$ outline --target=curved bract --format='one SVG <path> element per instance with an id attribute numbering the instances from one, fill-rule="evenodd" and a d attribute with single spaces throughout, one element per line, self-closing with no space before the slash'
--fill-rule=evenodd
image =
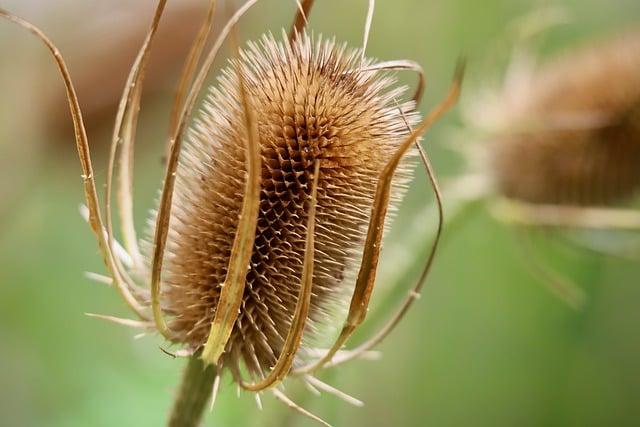
<path id="1" fill-rule="evenodd" d="M 423 273 L 409 298 L 379 333 L 351 352 L 342 353 L 335 364 L 358 357 L 384 338 L 396 325 L 414 301 L 431 266 L 442 226 L 441 196 L 428 158 L 417 142 L 423 133 L 455 103 L 463 74 L 459 71 L 447 97 L 421 121 L 416 109 L 425 87 L 424 71 L 418 64 L 407 60 L 376 62 L 365 57 L 375 3 L 369 0 L 362 48 L 351 48 L 305 31 L 313 0 L 299 1 L 290 34 L 279 39 L 270 34 L 236 51 L 208 93 L 195 121 L 191 119 L 208 73 L 228 37 L 236 35 L 235 25 L 259 0 L 248 0 L 233 14 L 207 52 L 206 48 L 214 20 L 217 1 L 212 1 L 183 68 L 170 117 L 166 172 L 148 240 L 140 245 L 133 223 L 133 153 L 146 64 L 167 1 L 159 1 L 149 31 L 129 74 L 116 119 L 108 165 L 105 203 L 106 221 L 102 220 L 86 135 L 73 84 L 60 53 L 46 36 L 33 25 L 1 10 L 0 16 L 19 24 L 38 36 L 54 55 L 65 84 L 75 128 L 84 181 L 89 223 L 95 232 L 111 277 L 93 276 L 114 284 L 141 321 L 95 315 L 115 322 L 156 331 L 192 357 L 170 423 L 174 425 L 192 425 L 199 420 L 205 400 L 218 388 L 221 369 L 229 369 L 240 387 L 255 392 L 270 389 L 281 402 L 319 421 L 324 422 L 296 405 L 276 387 L 293 373 L 309 384 L 356 404 L 362 404 L 309 374 L 329 363 L 364 319 L 374 287 L 384 229 L 392 215 L 387 215 L 401 200 L 412 177 L 413 163 L 405 158 L 416 146 L 439 202 L 438 232 Z M 412 99 L 403 101 L 405 94 L 389 71 L 415 71 L 419 79 Z M 116 240 L 111 209 L 112 177 L 118 176 L 118 204 L 124 247 Z M 332 344 L 329 332 L 338 327 L 348 315 L 337 340 Z M 206 375 L 198 378 L 196 367 L 206 367 Z M 191 393 L 198 398 L 192 402 L 184 396 Z M 243 380 L 241 373 L 248 372 L 250 380 Z M 318 346 L 329 346 L 329 351 L 319 351 Z"/>

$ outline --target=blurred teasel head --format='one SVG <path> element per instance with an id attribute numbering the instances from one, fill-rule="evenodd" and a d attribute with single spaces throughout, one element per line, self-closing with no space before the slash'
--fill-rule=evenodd
<path id="1" fill-rule="evenodd" d="M 528 47 L 536 33 L 558 20 L 557 10 L 536 11 L 520 23 L 524 27 L 536 28 L 522 40 L 517 40 L 501 85 L 496 90 L 485 82 L 479 84 L 473 96 L 468 97 L 463 109 L 465 120 L 473 138 L 480 137 L 485 142 L 480 146 L 463 148 L 470 161 L 470 170 L 487 184 L 483 188 L 482 195 L 492 193 L 523 205 L 554 206 L 560 208 L 609 208 L 629 204 L 640 189 L 640 75 L 636 72 L 640 64 L 640 32 L 631 30 L 563 52 L 539 65 Z"/>
<path id="2" fill-rule="evenodd" d="M 640 72 L 640 32 L 635 31 L 611 40 L 601 41 L 566 54 L 546 64 L 529 77 L 517 81 L 526 87 L 516 88 L 509 94 L 505 93 L 504 118 L 510 128 L 497 134 L 490 150 L 491 162 L 499 192 L 507 197 L 533 203 L 592 206 L 597 205 L 612 205 L 632 198 L 640 189 Z"/>
<path id="3" fill-rule="evenodd" d="M 188 425 L 201 416 L 203 404 L 219 383 L 220 373 L 227 368 L 240 388 L 256 392 L 270 390 L 287 405 L 315 418 L 286 397 L 278 386 L 286 378 L 294 375 L 316 388 L 356 401 L 313 377 L 314 371 L 362 356 L 389 333 L 413 303 L 433 260 L 438 234 L 423 272 L 413 291 L 379 333 L 351 351 L 341 349 L 366 316 L 374 284 L 384 230 L 412 178 L 413 161 L 405 159 L 419 153 L 438 197 L 437 185 L 427 157 L 418 143 L 420 135 L 457 101 L 463 69 L 459 67 L 446 98 L 421 120 L 416 108 L 425 85 L 421 66 L 409 60 L 381 61 L 366 58 L 365 51 L 375 4 L 370 0 L 362 48 L 351 49 L 328 38 L 310 35 L 304 30 L 313 1 L 296 2 L 298 7 L 291 32 L 278 37 L 269 34 L 241 49 L 237 43 L 236 23 L 258 0 L 249 0 L 230 17 L 207 52 L 206 48 L 217 4 L 213 0 L 183 69 L 170 118 L 166 170 L 157 209 L 151 217 L 148 238 L 139 241 L 132 217 L 132 155 L 145 68 L 166 1 L 159 1 L 152 25 L 129 75 L 116 120 L 107 175 L 104 216 L 100 209 L 81 112 L 71 78 L 57 49 L 35 26 L 3 11 L 1 15 L 37 34 L 53 53 L 65 81 L 76 132 L 87 204 L 86 215 L 96 234 L 110 277 L 94 276 L 114 285 L 140 320 L 105 318 L 159 333 L 191 358 L 169 424 Z M 234 51 L 192 125 L 190 120 L 208 73 L 226 39 L 231 38 Z M 420 81 L 412 98 L 407 99 L 406 88 L 397 86 L 391 71 L 415 71 Z M 113 178 L 117 173 L 117 203 L 123 246 L 115 240 L 112 209 Z"/>
<path id="4" fill-rule="evenodd" d="M 585 299 L 582 290 L 537 260 L 529 239 L 537 229 L 562 231 L 569 240 L 600 252 L 622 254 L 629 242 L 613 246 L 613 230 L 621 231 L 629 238 L 629 229 L 640 229 L 640 214 L 633 205 L 640 188 L 640 72 L 640 31 L 631 31 L 562 53 L 538 66 L 528 46 L 533 40 L 517 40 L 501 85 L 497 90 L 482 82 L 463 108 L 467 127 L 464 138 L 481 138 L 483 143 L 460 147 L 469 161 L 469 172 L 455 182 L 447 198 L 489 198 L 491 209 L 498 219 L 519 227 L 520 242 L 526 249 L 526 263 L 554 292 L 573 306 L 580 306 Z M 535 12 L 519 24 L 536 30 L 526 34 L 530 38 L 552 23 L 556 23 L 559 16 L 549 10 Z M 593 230 L 605 230 L 610 234 L 603 245 L 601 241 Z"/>

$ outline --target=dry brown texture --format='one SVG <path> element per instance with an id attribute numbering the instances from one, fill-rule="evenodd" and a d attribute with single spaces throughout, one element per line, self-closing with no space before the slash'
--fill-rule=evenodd
<path id="1" fill-rule="evenodd" d="M 265 36 L 259 44 L 250 44 L 239 62 L 258 123 L 262 160 L 260 210 L 253 253 L 240 314 L 228 343 L 223 362 L 235 370 L 243 364 L 258 377 L 275 363 L 288 331 L 299 291 L 314 160 L 321 160 L 317 205 L 315 264 L 311 313 L 304 340 L 338 325 L 353 286 L 353 274 L 361 253 L 378 173 L 409 131 L 394 99 L 400 98 L 405 88 L 393 88 L 394 79 L 379 73 L 353 71 L 360 67 L 360 52 L 347 50 L 330 41 L 312 40 L 304 34 L 290 48 L 287 41 L 277 43 L 272 36 Z M 163 277 L 163 309 L 172 316 L 170 327 L 177 335 L 176 341 L 198 349 L 206 340 L 226 272 L 243 196 L 245 174 L 243 114 L 238 93 L 238 80 L 233 68 L 226 68 L 217 87 L 213 89 L 184 149 L 178 170 Z M 405 163 L 398 169 L 392 200 L 398 200 L 412 169 Z M 412 104 L 403 104 L 404 113 L 413 124 L 417 117 Z"/>
<path id="2" fill-rule="evenodd" d="M 535 203 L 589 205 L 608 205 L 627 199 L 640 189 L 640 31 L 608 43 L 586 48 L 573 54 L 566 55 L 542 69 L 533 79 L 525 99 L 517 99 L 505 114 L 514 123 L 534 123 L 535 130 L 515 132 L 500 136 L 492 148 L 492 161 L 500 192 L 508 197 Z M 591 121 L 593 125 L 585 127 L 577 122 Z M 596 123 L 602 120 L 606 121 L 603 126 Z"/>

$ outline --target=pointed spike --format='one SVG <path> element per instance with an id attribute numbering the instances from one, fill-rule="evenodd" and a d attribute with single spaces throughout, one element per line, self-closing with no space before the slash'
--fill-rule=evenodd
<path id="1" fill-rule="evenodd" d="M 113 284 L 113 280 L 111 277 L 103 275 L 98 273 L 92 272 L 85 272 L 84 275 L 86 278 L 95 282 L 103 284 L 110 286 Z"/>
<path id="2" fill-rule="evenodd" d="M 280 400 L 282 402 L 290 408 L 315 421 L 316 421 L 326 427 L 333 427 L 329 423 L 303 408 L 291 400 L 286 395 L 276 388 L 271 390 L 271 391 L 276 399 Z"/>
<path id="3" fill-rule="evenodd" d="M 216 370 L 217 374 L 214 380 L 209 410 L 212 412 L 218 395 L 221 377 L 220 373 L 221 371 L 221 366 L 218 366 L 218 369 Z"/>
<path id="4" fill-rule="evenodd" d="M 308 383 L 321 390 L 331 394 L 354 406 L 359 407 L 363 407 L 365 403 L 356 398 L 351 396 L 344 392 L 328 384 L 323 382 L 317 378 L 311 375 L 305 375 L 305 379 Z"/>
<path id="5" fill-rule="evenodd" d="M 84 313 L 86 316 L 100 319 L 115 323 L 117 324 L 134 328 L 149 328 L 152 326 L 150 322 L 143 321 L 118 317 L 114 316 L 97 314 L 93 313 Z"/>
<path id="6" fill-rule="evenodd" d="M 289 41 L 294 41 L 298 34 L 300 34 L 308 24 L 308 17 L 310 13 L 312 7 L 314 3 L 314 0 L 301 0 L 303 1 L 296 0 L 298 7 L 289 35 Z"/>
<path id="7" fill-rule="evenodd" d="M 369 37 L 370 32 L 372 24 L 375 6 L 375 0 L 368 0 L 368 7 L 363 38 L 363 45 L 361 55 L 361 65 L 364 63 L 365 55 Z"/>

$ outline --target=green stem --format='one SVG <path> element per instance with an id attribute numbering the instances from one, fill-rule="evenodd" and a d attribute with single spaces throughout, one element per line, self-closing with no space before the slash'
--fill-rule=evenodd
<path id="1" fill-rule="evenodd" d="M 168 427 L 197 427 L 203 415 L 205 407 L 211 396 L 213 389 L 213 384 L 217 374 L 215 365 L 205 365 L 198 353 L 190 358 L 188 363 L 184 371 L 182 381 L 172 409 L 168 423 Z"/>

